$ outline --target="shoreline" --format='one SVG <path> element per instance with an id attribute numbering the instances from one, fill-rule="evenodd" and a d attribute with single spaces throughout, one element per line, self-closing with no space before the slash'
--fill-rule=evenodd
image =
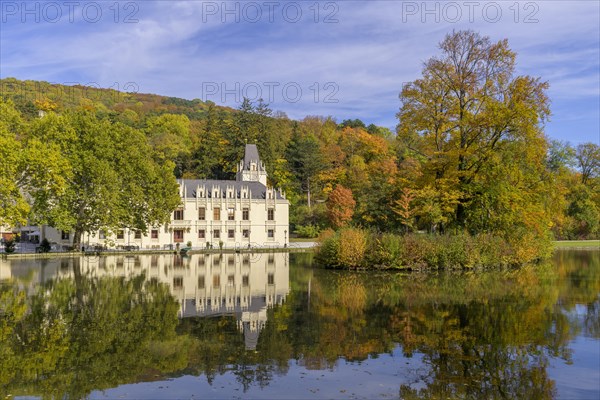
<path id="1" fill-rule="evenodd" d="M 562 240 L 560 241 L 554 241 L 555 249 L 567 249 L 588 250 L 600 250 L 600 240 Z"/>
<path id="2" fill-rule="evenodd" d="M 98 256 L 119 255 L 130 255 L 128 256 L 143 255 L 180 254 L 180 252 L 175 250 L 136 250 L 128 251 L 116 250 L 114 251 L 99 251 L 79 252 L 75 251 L 69 252 L 29 253 L 14 253 L 10 254 L 0 253 L 1 259 L 20 259 L 25 258 L 34 259 L 57 258 L 92 257 Z M 188 251 L 185 255 L 206 254 L 233 254 L 237 253 L 242 254 L 265 253 L 301 253 L 314 251 L 314 246 L 304 247 L 288 246 L 290 247 L 283 247 L 243 249 L 228 248 L 218 249 L 193 249 Z"/>
<path id="3" fill-rule="evenodd" d="M 175 250 L 134 250 L 130 251 L 117 250 L 113 251 L 85 252 L 60 252 L 38 253 L 16 253 L 10 254 L 0 253 L 0 257 L 4 259 L 9 259 L 30 258 L 34 259 L 45 258 L 68 258 L 86 256 L 129 255 L 148 255 L 171 254 L 180 254 Z M 312 242 L 312 246 L 296 246 L 267 248 L 239 249 L 232 248 L 214 249 L 193 249 L 187 252 L 188 255 L 201 254 L 231 254 L 238 253 L 242 254 L 261 253 L 275 253 L 279 252 L 288 253 L 298 253 L 311 252 L 315 251 L 316 246 L 316 242 Z M 555 246 L 555 250 L 581 250 L 600 251 L 600 240 L 565 240 L 563 241 L 554 241 Z M 291 242 L 294 244 L 304 242 Z"/>

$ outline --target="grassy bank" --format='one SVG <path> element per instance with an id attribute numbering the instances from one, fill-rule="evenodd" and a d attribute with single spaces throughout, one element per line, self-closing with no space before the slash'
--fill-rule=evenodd
<path id="1" fill-rule="evenodd" d="M 600 250 L 600 240 L 570 240 L 566 241 L 558 241 L 554 242 L 557 248 L 578 248 L 595 249 Z"/>
<path id="2" fill-rule="evenodd" d="M 419 269 L 466 269 L 486 267 L 502 267 L 528 264 L 550 256 L 553 248 L 552 243 L 549 239 L 536 237 L 531 233 L 523 233 L 504 236 L 489 233 L 476 235 L 461 234 L 447 235 L 414 234 L 400 235 L 388 233 L 378 233 L 355 228 L 346 228 L 336 232 L 330 231 L 324 233 L 320 239 L 317 251 L 317 260 L 326 267 L 333 268 L 400 269 L 414 270 Z"/>

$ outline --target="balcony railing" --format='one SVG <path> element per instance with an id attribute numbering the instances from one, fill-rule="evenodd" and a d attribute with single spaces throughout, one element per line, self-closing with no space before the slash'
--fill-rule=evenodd
<path id="1" fill-rule="evenodd" d="M 192 224 L 192 221 L 190 220 L 174 220 L 170 222 L 170 226 L 174 228 L 191 228 Z"/>

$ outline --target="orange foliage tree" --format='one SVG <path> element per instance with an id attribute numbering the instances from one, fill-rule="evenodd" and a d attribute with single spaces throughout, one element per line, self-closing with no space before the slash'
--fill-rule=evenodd
<path id="1" fill-rule="evenodd" d="M 344 227 L 352 218 L 356 203 L 353 197 L 351 190 L 338 184 L 330 194 L 327 201 L 327 206 L 328 216 L 332 225 L 336 228 Z"/>

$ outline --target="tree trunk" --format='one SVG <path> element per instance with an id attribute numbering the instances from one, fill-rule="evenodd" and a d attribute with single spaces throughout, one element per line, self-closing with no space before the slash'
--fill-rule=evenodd
<path id="1" fill-rule="evenodd" d="M 307 182 L 307 204 L 310 211 L 311 209 L 311 205 L 310 188 L 310 179 L 308 179 Z"/>
<path id="2" fill-rule="evenodd" d="M 83 234 L 83 230 L 79 227 L 78 226 L 75 230 L 73 237 L 73 249 L 77 251 L 81 249 L 81 241 Z"/>

